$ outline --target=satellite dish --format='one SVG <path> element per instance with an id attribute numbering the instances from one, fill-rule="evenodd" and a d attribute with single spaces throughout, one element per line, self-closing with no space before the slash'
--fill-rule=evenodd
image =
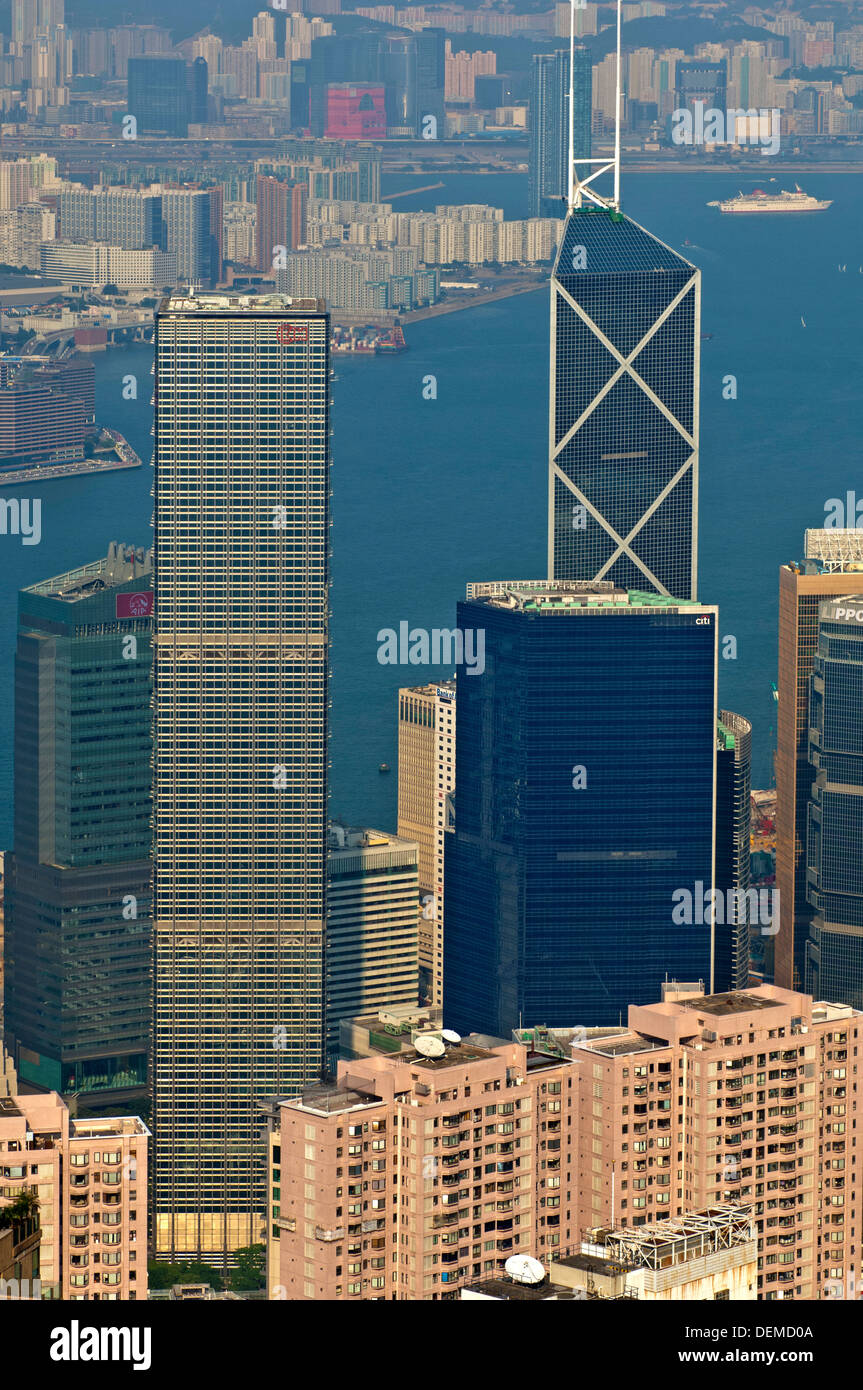
<path id="1" fill-rule="evenodd" d="M 441 1037 L 447 1042 L 453 1044 L 457 1044 L 461 1042 L 461 1035 L 452 1029 L 441 1029 Z"/>
<path id="2" fill-rule="evenodd" d="M 510 1257 L 505 1264 L 505 1271 L 514 1282 L 529 1285 L 536 1285 L 542 1282 L 545 1277 L 545 1270 L 543 1265 L 533 1257 L 526 1255 L 519 1254 Z"/>
<path id="3" fill-rule="evenodd" d="M 422 1034 L 415 1037 L 414 1044 L 417 1052 L 428 1058 L 438 1058 L 444 1055 L 446 1050 L 445 1045 L 440 1036 L 436 1034 Z"/>

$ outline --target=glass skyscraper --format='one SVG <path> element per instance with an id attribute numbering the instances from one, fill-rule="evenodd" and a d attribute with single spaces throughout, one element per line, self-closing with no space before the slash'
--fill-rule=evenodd
<path id="1" fill-rule="evenodd" d="M 807 868 L 808 899 L 813 912 L 807 949 L 806 988 L 816 998 L 863 1008 L 863 601 L 859 594 L 827 600 L 819 608 L 818 636 L 810 684 L 809 753 L 812 775 L 808 817 Z"/>
<path id="2" fill-rule="evenodd" d="M 554 579 L 608 580 L 624 588 L 650 589 L 679 599 L 696 597 L 700 271 L 615 208 L 584 205 L 570 211 L 551 280 L 551 323 L 549 479 L 549 573 Z"/>
<path id="3" fill-rule="evenodd" d="M 561 218 L 566 211 L 568 145 L 569 141 L 569 52 L 561 49 L 554 53 L 533 55 L 529 103 L 529 151 L 528 216 Z M 574 114 L 574 152 L 576 159 L 591 156 L 592 70 L 590 51 L 582 45 L 575 45 Z"/>
<path id="4" fill-rule="evenodd" d="M 152 569 L 150 552 L 112 544 L 105 558 L 22 590 L 19 599 L 19 631 L 15 665 L 14 853 L 6 859 L 7 1033 L 22 1084 L 78 1095 L 88 1108 L 126 1103 L 145 1095 L 151 1018 L 151 673 Z"/>
<path id="5" fill-rule="evenodd" d="M 329 517 L 328 318 L 322 303 L 275 295 L 177 295 L 164 299 L 156 315 L 154 936 L 155 940 L 155 1246 L 164 1257 L 203 1256 L 218 1263 L 262 1237 L 266 1192 L 256 1101 L 263 1096 L 296 1092 L 319 1077 L 323 1048 L 323 936 L 325 919 Z"/>
<path id="6" fill-rule="evenodd" d="M 713 887 L 714 781 L 716 730 L 716 608 L 604 584 L 513 582 L 471 585 L 457 612 L 459 629 L 484 633 L 484 671 L 458 675 L 455 828 L 445 847 L 444 1021 L 450 1027 L 507 1037 L 519 1025 L 619 1024 L 630 1005 L 655 1000 L 665 978 L 710 983 L 712 926 L 703 895 Z"/>

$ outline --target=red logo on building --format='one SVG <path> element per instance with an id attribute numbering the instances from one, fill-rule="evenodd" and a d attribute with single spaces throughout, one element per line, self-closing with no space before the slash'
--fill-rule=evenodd
<path id="1" fill-rule="evenodd" d="M 277 329 L 277 337 L 279 342 L 286 343 L 307 342 L 309 337 L 307 325 L 303 324 L 282 322 Z"/>
<path id="2" fill-rule="evenodd" d="M 116 618 L 128 618 L 147 617 L 153 615 L 154 601 L 154 594 L 150 591 L 135 593 L 125 593 L 116 595 Z"/>

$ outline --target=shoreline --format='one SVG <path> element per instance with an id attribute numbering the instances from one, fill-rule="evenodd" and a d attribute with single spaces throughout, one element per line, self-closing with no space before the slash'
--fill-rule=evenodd
<path id="1" fill-rule="evenodd" d="M 26 482 L 41 482 L 78 476 L 90 476 L 143 467 L 142 460 L 125 438 L 113 429 L 103 428 L 102 432 L 113 440 L 117 455 L 115 459 L 100 460 L 95 458 L 8 470 L 0 470 L 0 489 Z"/>

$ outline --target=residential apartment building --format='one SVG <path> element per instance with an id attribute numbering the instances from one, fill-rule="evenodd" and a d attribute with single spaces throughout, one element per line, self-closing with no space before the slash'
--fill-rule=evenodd
<path id="1" fill-rule="evenodd" d="M 746 992 L 707 996 L 679 991 L 661 1003 L 629 1009 L 629 1027 L 574 1044 L 577 1140 L 575 1222 L 581 1233 L 598 1226 L 638 1228 L 729 1201 L 751 1208 L 758 1234 L 758 1289 L 760 1299 L 814 1299 L 824 1295 L 826 1284 L 859 1287 L 861 1271 L 861 1160 L 853 1133 L 857 1116 L 856 1077 L 863 1046 L 863 1015 L 850 1007 L 814 1002 L 807 996 L 764 984 Z"/>
<path id="2" fill-rule="evenodd" d="M 441 1055 L 378 1056 L 340 1063 L 336 1083 L 306 1089 L 300 1098 L 283 1100 L 276 1108 L 269 1141 L 269 1246 L 270 1294 L 293 1300 L 376 1300 L 425 1301 L 455 1298 L 463 1281 L 500 1273 L 512 1253 L 544 1255 L 572 1243 L 576 1230 L 570 1196 L 577 1173 L 573 1165 L 576 1068 L 571 1061 L 528 1050 L 520 1044 L 469 1039 L 440 1048 Z"/>
<path id="3" fill-rule="evenodd" d="M 75 1301 L 140 1300 L 147 1299 L 147 1168 L 149 1131 L 141 1119 L 131 1116 L 74 1120 L 58 1093 L 0 1098 L 0 1205 L 14 1200 L 24 1189 L 34 1191 L 38 1199 L 41 1234 L 39 1275 L 43 1296 Z"/>

